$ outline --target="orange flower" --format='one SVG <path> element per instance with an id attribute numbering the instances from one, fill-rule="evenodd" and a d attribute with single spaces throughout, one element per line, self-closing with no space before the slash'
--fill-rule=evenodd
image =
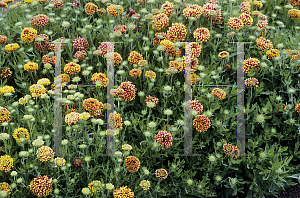
<path id="1" fill-rule="evenodd" d="M 125 160 L 126 166 L 131 173 L 138 171 L 140 164 L 140 163 L 139 159 L 134 156 L 127 156 Z"/>
<path id="2" fill-rule="evenodd" d="M 210 122 L 209 118 L 208 118 L 204 115 L 198 115 L 193 121 L 193 126 L 195 127 L 197 131 L 202 132 L 207 131 L 210 126 L 211 122 Z"/>

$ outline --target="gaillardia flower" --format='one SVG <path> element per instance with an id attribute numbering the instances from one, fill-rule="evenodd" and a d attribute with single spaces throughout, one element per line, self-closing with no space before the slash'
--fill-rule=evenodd
<path id="1" fill-rule="evenodd" d="M 95 180 L 91 182 L 90 182 L 88 186 L 89 188 L 93 193 L 91 193 L 92 197 L 94 192 L 95 193 L 97 193 L 95 192 L 100 193 L 102 188 L 101 183 L 99 180 Z"/>
<path id="2" fill-rule="evenodd" d="M 32 28 L 24 28 L 22 32 L 21 33 L 21 40 L 25 42 L 29 42 L 29 43 L 33 41 L 34 41 L 34 40 L 37 36 L 37 30 L 36 30 Z"/>
<path id="3" fill-rule="evenodd" d="M 226 92 L 221 89 L 217 88 L 214 88 L 211 94 L 220 100 L 224 99 L 226 95 Z"/>
<path id="4" fill-rule="evenodd" d="M 37 156 L 40 160 L 40 161 L 44 162 L 48 161 L 54 157 L 54 153 L 53 151 L 50 147 L 46 146 L 43 146 L 39 148 L 36 154 Z"/>
<path id="5" fill-rule="evenodd" d="M 10 171 L 13 166 L 13 160 L 14 162 L 13 158 L 12 158 L 8 155 L 4 155 L 0 157 L 0 170 L 2 171 L 6 171 L 4 172 Z"/>
<path id="6" fill-rule="evenodd" d="M 29 134 L 27 129 L 23 128 L 18 128 L 18 129 L 14 131 L 13 136 L 17 142 L 20 142 L 20 138 L 22 138 L 22 137 L 26 139 L 27 140 L 28 140 L 30 135 Z"/>
<path id="7" fill-rule="evenodd" d="M 140 163 L 139 159 L 134 156 L 127 156 L 125 160 L 126 166 L 131 173 L 138 171 L 140 164 Z"/>
<path id="8" fill-rule="evenodd" d="M 166 179 L 168 175 L 167 171 L 164 169 L 159 169 L 155 171 L 155 176 L 160 179 Z"/>
<path id="9" fill-rule="evenodd" d="M 196 129 L 197 131 L 202 132 L 209 130 L 207 129 L 210 128 L 211 121 L 204 115 L 198 115 L 193 121 L 193 125 Z"/>
<path id="10" fill-rule="evenodd" d="M 159 145 L 163 148 L 161 149 L 166 149 L 170 147 L 171 146 L 173 141 L 172 140 L 172 136 L 170 132 L 164 131 L 159 131 L 159 132 L 155 137 L 155 141 L 158 142 L 159 142 Z"/>
<path id="11" fill-rule="evenodd" d="M 134 192 L 131 191 L 131 189 L 127 188 L 127 186 L 124 187 L 123 185 L 121 188 L 114 190 L 113 194 L 114 198 L 133 198 L 134 196 Z"/>
<path id="12" fill-rule="evenodd" d="M 38 196 L 39 197 L 45 197 L 49 195 L 53 190 L 54 189 L 52 187 L 53 183 L 52 179 L 46 176 L 40 176 L 38 177 L 33 179 L 30 183 L 30 189 L 34 195 Z"/>

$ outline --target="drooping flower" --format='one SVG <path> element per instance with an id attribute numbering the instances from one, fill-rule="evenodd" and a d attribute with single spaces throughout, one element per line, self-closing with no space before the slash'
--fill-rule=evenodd
<path id="1" fill-rule="evenodd" d="M 210 31 L 206 28 L 197 28 L 194 32 L 193 34 L 195 39 L 196 39 L 197 42 L 206 42 L 210 37 Z"/>
<path id="2" fill-rule="evenodd" d="M 87 3 L 85 6 L 85 12 L 89 15 L 91 15 L 95 13 L 95 12 L 98 8 L 98 6 L 92 3 Z"/>
<path id="3" fill-rule="evenodd" d="M 35 25 L 39 27 L 43 27 L 43 26 L 47 25 L 48 21 L 49 23 L 49 18 L 48 16 L 43 14 L 39 14 L 39 15 L 34 16 L 34 18 L 30 20 L 31 24 L 31 26 L 35 26 Z"/>
<path id="4" fill-rule="evenodd" d="M 34 41 L 34 40 L 37 36 L 37 30 L 36 30 L 32 28 L 24 28 L 22 32 L 21 33 L 21 40 L 25 42 L 29 42 L 29 43 L 33 41 Z"/>
<path id="5" fill-rule="evenodd" d="M 33 98 L 37 98 L 36 97 L 40 98 L 43 93 L 44 95 L 47 91 L 46 88 L 42 85 L 36 84 L 34 84 L 30 86 L 30 91 L 32 95 Z"/>
<path id="6" fill-rule="evenodd" d="M 19 48 L 19 44 L 17 43 L 12 43 L 5 46 L 6 53 L 7 52 L 14 51 Z"/>
<path id="7" fill-rule="evenodd" d="M 224 51 L 220 52 L 218 56 L 220 59 L 224 59 L 228 58 L 229 54 L 227 51 Z"/>
<path id="8" fill-rule="evenodd" d="M 133 198 L 134 196 L 134 192 L 131 191 L 131 189 L 127 188 L 127 186 L 124 187 L 123 185 L 121 188 L 114 190 L 114 193 L 113 191 L 114 198 Z"/>
<path id="9" fill-rule="evenodd" d="M 152 25 L 152 29 L 154 30 L 158 30 L 158 31 L 162 29 L 162 28 L 167 26 L 169 21 L 169 19 L 167 15 L 163 13 L 156 15 L 153 17 Z"/>
<path id="10" fill-rule="evenodd" d="M 80 72 L 81 70 L 81 69 L 80 65 L 74 62 L 69 62 L 71 63 L 66 64 L 64 68 L 64 72 L 68 73 L 69 74 L 76 74 Z"/>
<path id="11" fill-rule="evenodd" d="M 14 139 L 18 142 L 20 142 L 20 138 L 26 138 L 24 139 L 28 140 L 30 136 L 28 130 L 25 128 L 18 128 L 18 129 L 14 131 L 13 135 Z"/>
<path id="12" fill-rule="evenodd" d="M 201 15 L 203 10 L 202 7 L 196 4 L 192 4 L 194 5 L 191 5 L 183 9 L 183 15 L 187 18 L 192 17 L 199 18 Z"/>
<path id="13" fill-rule="evenodd" d="M 244 61 L 244 73 L 248 73 L 251 71 L 249 70 L 253 68 L 254 67 L 258 72 L 260 69 L 261 68 L 257 65 L 261 62 L 257 59 L 255 58 L 248 58 L 248 59 Z"/>
<path id="14" fill-rule="evenodd" d="M 138 171 L 139 167 L 140 167 L 140 163 L 139 159 L 134 156 L 127 156 L 125 160 L 126 166 L 128 169 L 128 171 L 132 173 Z"/>
<path id="15" fill-rule="evenodd" d="M 168 175 L 167 171 L 164 169 L 157 169 L 155 172 L 156 177 L 160 179 L 166 179 Z"/>
<path id="16" fill-rule="evenodd" d="M 112 4 L 111 5 L 107 7 L 107 12 L 112 15 L 114 16 L 118 16 L 122 13 L 124 12 L 123 6 L 121 10 L 117 10 L 115 7 L 118 5 Z"/>
<path id="17" fill-rule="evenodd" d="M 258 87 L 259 82 L 258 81 L 256 78 L 249 78 L 245 80 L 245 85 L 249 86 L 250 87 L 254 86 L 252 87 Z"/>
<path id="18" fill-rule="evenodd" d="M 80 38 L 78 38 L 73 41 L 73 45 L 75 49 L 76 50 L 78 51 L 83 50 L 87 50 L 89 46 L 88 41 L 84 38 L 78 37 Z"/>
<path id="19" fill-rule="evenodd" d="M 210 126 L 211 122 L 209 118 L 208 118 L 204 115 L 198 115 L 193 121 L 193 125 L 196 129 L 197 131 L 202 132 L 207 131 Z"/>
<path id="20" fill-rule="evenodd" d="M 172 3 L 168 1 L 166 1 L 161 7 L 162 10 L 164 10 L 164 15 L 165 13 L 168 17 L 173 13 L 174 9 L 174 5 L 175 7 L 174 3 Z"/>
<path id="21" fill-rule="evenodd" d="M 76 124 L 77 122 L 78 120 L 79 122 L 79 116 L 80 114 L 76 112 L 72 112 L 68 114 L 65 116 L 65 122 L 70 126 L 72 124 Z"/>
<path id="22" fill-rule="evenodd" d="M 139 61 L 143 60 L 143 56 L 139 53 L 135 51 L 131 51 L 129 55 L 128 60 L 131 64 L 138 64 L 139 62 Z"/>
<path id="23" fill-rule="evenodd" d="M 90 182 L 88 186 L 91 191 L 92 191 L 91 195 L 93 196 L 94 194 L 92 193 L 100 193 L 102 189 L 101 182 L 99 180 L 95 180 L 91 182 Z"/>
<path id="24" fill-rule="evenodd" d="M 110 113 L 109 115 L 108 122 L 109 126 L 110 126 L 115 129 L 120 130 L 122 130 L 122 118 L 121 118 L 119 113 L 116 113 L 114 110 L 114 113 Z"/>
<path id="25" fill-rule="evenodd" d="M 141 74 L 141 70 L 139 69 L 132 69 L 129 73 L 130 76 L 136 78 L 136 77 L 140 77 Z"/>
<path id="26" fill-rule="evenodd" d="M 38 64 L 34 62 L 28 61 L 30 62 L 27 62 L 24 66 L 24 70 L 29 71 L 33 71 L 38 70 Z"/>
<path id="27" fill-rule="evenodd" d="M 256 39 L 256 43 L 259 49 L 263 51 L 266 49 L 270 50 L 271 49 L 273 48 L 273 45 L 271 41 L 266 39 L 262 37 Z"/>
<path id="28" fill-rule="evenodd" d="M 143 180 L 140 182 L 140 186 L 144 189 L 142 190 L 148 190 L 150 186 L 150 182 L 147 180 Z"/>
<path id="29" fill-rule="evenodd" d="M 92 79 L 93 83 L 97 83 L 95 82 L 99 81 L 101 82 L 103 87 L 106 87 L 109 81 L 107 77 L 104 73 L 94 73 L 92 76 L 91 81 Z"/>
<path id="30" fill-rule="evenodd" d="M 151 79 L 155 79 L 156 77 L 156 73 L 150 70 L 148 71 L 146 71 L 145 76 L 146 78 Z"/>
<path id="31" fill-rule="evenodd" d="M 135 98 L 136 92 L 137 88 L 136 90 L 134 83 L 133 85 L 132 82 L 128 81 L 129 82 L 122 82 L 120 86 L 117 89 L 115 93 L 116 96 L 123 99 L 123 100 L 127 101 L 131 101 Z"/>
<path id="32" fill-rule="evenodd" d="M 30 183 L 30 189 L 34 195 L 38 196 L 39 197 L 45 197 L 52 193 L 53 189 L 52 187 L 53 183 L 52 178 L 50 178 L 46 176 L 40 176 L 38 177 L 33 179 Z"/>
<path id="33" fill-rule="evenodd" d="M 13 158 L 12 158 L 8 155 L 4 155 L 0 157 L 0 170 L 3 171 L 7 172 L 10 171 L 13 166 L 13 162 L 14 162 Z"/>
<path id="34" fill-rule="evenodd" d="M 11 186 L 7 183 L 5 182 L 1 182 L 0 185 L 0 191 L 6 191 L 8 195 L 10 195 L 12 191 L 12 190 Z"/>
<path id="35" fill-rule="evenodd" d="M 46 146 L 43 146 L 39 148 L 36 154 L 40 161 L 44 162 L 48 161 L 54 157 L 54 153 L 52 149 L 50 147 Z"/>
<path id="36" fill-rule="evenodd" d="M 172 140 L 172 136 L 170 132 L 164 131 L 158 131 L 160 132 L 156 135 L 155 136 L 155 141 L 158 142 L 159 142 L 159 145 L 163 148 L 161 149 L 166 149 L 170 147 L 171 146 L 173 142 Z"/>
<path id="37" fill-rule="evenodd" d="M 155 107 L 154 105 L 153 109 L 157 108 L 159 101 L 159 99 L 154 96 L 147 96 L 146 100 L 145 98 L 145 103 L 147 106 L 147 103 L 151 102 L 155 104 Z"/>
<path id="38" fill-rule="evenodd" d="M 242 28 L 243 28 L 244 25 L 241 19 L 233 17 L 229 17 L 231 18 L 229 19 L 227 24 L 229 27 L 238 31 L 239 30 Z"/>

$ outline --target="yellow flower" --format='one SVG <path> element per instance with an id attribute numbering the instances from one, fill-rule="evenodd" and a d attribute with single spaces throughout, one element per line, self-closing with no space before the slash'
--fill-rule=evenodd
<path id="1" fill-rule="evenodd" d="M 101 183 L 99 180 L 95 180 L 91 182 L 91 184 L 90 182 L 88 186 L 91 190 L 91 191 L 95 193 L 95 192 L 99 193 L 100 192 L 102 188 Z M 92 195 L 94 194 L 92 193 L 91 193 Z"/>
<path id="2" fill-rule="evenodd" d="M 0 183 L 0 191 L 6 191 L 8 195 L 11 194 L 12 189 L 10 185 L 8 184 L 9 183 L 4 182 Z"/>
<path id="3" fill-rule="evenodd" d="M 26 42 L 30 42 L 29 43 L 33 41 L 34 41 L 34 40 L 37 36 L 37 30 L 36 30 L 32 28 L 24 28 L 21 34 L 21 37 L 22 41 Z"/>
<path id="4" fill-rule="evenodd" d="M 65 165 L 66 160 L 62 158 L 57 157 L 57 158 L 54 159 L 55 167 L 61 166 L 60 167 Z"/>
<path id="5" fill-rule="evenodd" d="M 47 78 L 41 78 L 43 79 L 39 79 L 37 83 L 37 84 L 42 85 L 49 85 L 50 84 L 50 80 Z"/>
<path id="6" fill-rule="evenodd" d="M 0 94 L 10 93 L 14 93 L 15 92 L 14 87 L 10 86 L 3 86 L 5 87 L 0 87 Z"/>
<path id="7" fill-rule="evenodd" d="M 6 44 L 5 49 L 7 52 L 14 51 L 19 48 L 19 45 L 16 43 L 12 43 L 7 45 Z"/>
<path id="8" fill-rule="evenodd" d="M 155 79 L 156 77 L 156 76 L 155 72 L 154 72 L 150 70 L 148 71 L 146 71 L 145 76 L 147 78 L 151 79 Z"/>
<path id="9" fill-rule="evenodd" d="M 14 131 L 13 136 L 17 142 L 20 142 L 20 138 L 22 137 L 26 139 L 27 141 L 29 138 L 29 134 L 27 129 L 23 128 L 18 128 L 18 129 Z"/>
<path id="10" fill-rule="evenodd" d="M 38 64 L 34 62 L 28 61 L 30 62 L 27 62 L 24 66 L 24 70 L 29 71 L 33 71 L 38 70 Z"/>
<path id="11" fill-rule="evenodd" d="M 1 156 L 0 159 L 0 170 L 2 171 L 4 170 L 5 172 L 10 171 L 13 166 L 13 160 L 14 162 L 13 158 L 12 158 L 8 155 L 3 155 L 5 156 Z"/>

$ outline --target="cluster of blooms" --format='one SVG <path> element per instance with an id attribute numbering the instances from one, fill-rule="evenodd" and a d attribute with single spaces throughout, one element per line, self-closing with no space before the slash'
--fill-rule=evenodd
<path id="1" fill-rule="evenodd" d="M 52 179 L 46 176 L 40 176 L 38 177 L 33 179 L 30 183 L 30 189 L 34 195 L 38 196 L 39 197 L 45 197 L 49 195 L 53 190 L 54 189 L 52 187 L 53 183 Z"/>
<path id="2" fill-rule="evenodd" d="M 25 42 L 29 42 L 29 43 L 33 41 L 34 41 L 34 40 L 37 36 L 37 30 L 36 30 L 32 28 L 24 28 L 22 32 L 21 33 L 21 40 Z"/>
<path id="3" fill-rule="evenodd" d="M 26 138 L 24 139 L 28 140 L 30 136 L 28 130 L 24 128 L 18 128 L 18 129 L 14 131 L 13 135 L 14 139 L 18 142 L 20 142 L 20 138 Z"/>
<path id="4" fill-rule="evenodd" d="M 0 43 L 6 43 L 7 37 L 2 35 L 0 35 Z"/>
<path id="5" fill-rule="evenodd" d="M 128 156 L 127 158 L 126 156 L 125 162 L 126 166 L 128 169 L 128 171 L 132 173 L 138 171 L 140 164 L 140 163 L 139 159 L 134 156 Z"/>
<path id="6" fill-rule="evenodd" d="M 220 100 L 224 99 L 226 95 L 226 92 L 221 89 L 217 88 L 214 88 L 211 94 Z"/>
<path id="7" fill-rule="evenodd" d="M 80 114 L 76 112 L 72 112 L 68 114 L 65 116 L 65 122 L 70 126 L 72 124 L 76 124 L 77 122 L 78 120 L 79 122 L 79 116 Z"/>
<path id="8" fill-rule="evenodd" d="M 207 129 L 210 128 L 211 121 L 204 115 L 197 115 L 197 116 L 193 121 L 193 125 L 196 129 L 197 131 L 202 132 L 209 130 Z"/>
<path id="9" fill-rule="evenodd" d="M 157 169 L 155 172 L 155 176 L 160 179 L 166 179 L 168 175 L 167 171 L 164 169 Z"/>
<path id="10" fill-rule="evenodd" d="M 43 27 L 43 26 L 47 25 L 47 24 L 49 21 L 49 17 L 43 14 L 39 14 L 39 15 L 32 17 L 34 18 L 30 20 L 31 24 L 31 26 L 35 26 L 35 25 L 39 27 Z"/>
<path id="11" fill-rule="evenodd" d="M 295 107 L 295 112 L 296 110 L 299 114 L 300 112 L 300 104 L 297 104 Z"/>
<path id="12" fill-rule="evenodd" d="M 51 56 L 51 57 L 47 55 L 44 55 L 42 59 L 43 64 L 47 64 L 47 63 L 51 64 L 55 64 L 55 56 Z"/>
<path id="13" fill-rule="evenodd" d="M 120 130 L 122 129 L 122 118 L 121 118 L 119 113 L 114 112 L 114 113 L 109 114 L 108 122 L 111 127 L 115 129 Z"/>
<path id="14" fill-rule="evenodd" d="M 239 18 L 242 22 L 244 25 L 248 25 L 249 26 L 253 23 L 253 19 L 250 15 L 245 13 L 241 13 L 239 17 Z"/>
<path id="15" fill-rule="evenodd" d="M 10 93 L 14 93 L 15 91 L 14 87 L 6 85 L 2 87 L 0 87 L 0 94 Z"/>
<path id="16" fill-rule="evenodd" d="M 115 16 L 119 16 L 121 13 L 125 12 L 124 11 L 123 7 L 122 7 L 119 5 L 111 4 L 111 5 L 107 7 L 107 12 L 112 15 Z M 117 11 L 116 7 L 117 6 L 121 7 L 121 9 L 118 9 Z"/>
<path id="17" fill-rule="evenodd" d="M 115 97 L 116 96 L 123 99 L 123 100 L 127 101 L 131 101 L 135 98 L 136 92 L 137 88 L 136 90 L 134 83 L 133 85 L 132 82 L 128 81 L 129 82 L 122 82 L 120 86 L 116 89 L 115 93 Z"/>
<path id="18" fill-rule="evenodd" d="M 194 32 L 193 34 L 195 39 L 196 39 L 197 42 L 206 42 L 210 37 L 210 31 L 206 28 L 197 28 Z"/>
<path id="19" fill-rule="evenodd" d="M 273 58 L 279 56 L 279 50 L 277 49 L 271 49 L 267 51 L 266 54 L 268 58 L 268 59 Z"/>
<path id="20" fill-rule="evenodd" d="M 71 63 L 66 64 L 64 68 L 64 72 L 71 74 L 76 74 L 80 72 L 81 68 L 79 64 L 73 62 L 69 62 Z"/>
<path id="21" fill-rule="evenodd" d="M 171 146 L 173 141 L 172 140 L 172 136 L 170 132 L 164 131 L 159 131 L 157 135 L 155 135 L 155 141 L 158 142 L 159 142 L 159 145 L 163 148 L 161 149 L 166 149 L 170 147 Z"/>
<path id="22" fill-rule="evenodd" d="M 73 45 L 75 49 L 75 50 L 80 51 L 80 50 L 84 50 L 88 49 L 89 45 L 87 40 L 84 38 L 78 37 L 80 38 L 78 38 L 73 41 Z"/>
<path id="23" fill-rule="evenodd" d="M 92 3 L 87 3 L 85 6 L 85 12 L 89 15 L 90 15 L 94 14 L 97 9 L 98 9 L 97 5 L 96 5 Z"/>
<path id="24" fill-rule="evenodd" d="M 0 170 L 3 171 L 7 172 L 10 171 L 13 166 L 13 160 L 14 162 L 13 158 L 12 158 L 8 155 L 4 155 L 0 157 Z"/>
<path id="25" fill-rule="evenodd" d="M 123 185 L 121 188 L 114 190 L 113 194 L 114 198 L 133 198 L 134 196 L 134 192 L 131 191 L 131 189 L 127 188 L 127 186 L 124 187 Z"/>
<path id="26" fill-rule="evenodd" d="M 185 8 L 184 7 L 183 14 L 186 18 L 192 17 L 199 18 L 201 16 L 202 12 L 202 7 L 196 4 L 194 4 L 189 6 Z"/>
<path id="27" fill-rule="evenodd" d="M 169 40 L 173 42 L 180 41 L 184 40 L 186 36 L 187 32 L 186 28 L 185 28 L 184 24 L 180 23 L 174 23 L 176 24 L 172 24 L 172 25 L 167 32 L 167 36 Z"/>
<path id="28" fill-rule="evenodd" d="M 225 144 L 227 143 L 223 144 L 223 150 L 229 159 L 233 153 L 234 156 L 233 159 L 237 159 L 239 156 L 240 152 L 238 148 L 236 147 L 238 146 L 234 146 L 230 144 Z"/>
<path id="29" fill-rule="evenodd" d="M 148 71 L 146 71 L 145 76 L 146 78 L 151 79 L 155 79 L 156 77 L 156 73 L 150 70 Z"/>
<path id="30" fill-rule="evenodd" d="M 135 51 L 131 51 L 129 55 L 128 60 L 131 64 L 138 64 L 139 62 L 139 61 L 143 60 L 143 56 L 139 53 Z"/>
<path id="31" fill-rule="evenodd" d="M 1 78 L 5 79 L 11 77 L 13 73 L 10 69 L 11 68 L 4 68 L 6 69 L 2 69 L 0 76 Z"/>
<path id="32" fill-rule="evenodd" d="M 245 85 L 249 86 L 250 87 L 254 86 L 252 87 L 258 87 L 259 82 L 258 81 L 256 78 L 249 78 L 245 80 Z"/>
<path id="33" fill-rule="evenodd" d="M 95 180 L 91 182 L 90 182 L 88 186 L 89 188 L 90 190 L 91 188 L 92 194 L 91 192 L 92 197 L 94 194 L 92 193 L 100 193 L 102 188 L 101 183 L 99 180 Z"/>
<path id="34" fill-rule="evenodd" d="M 130 76 L 136 78 L 136 77 L 140 77 L 141 74 L 141 70 L 139 69 L 132 69 L 129 73 Z"/>
<path id="35" fill-rule="evenodd" d="M 300 18 L 300 10 L 294 9 L 290 9 L 288 12 L 289 16 L 294 19 L 296 19 Z"/>
<path id="36" fill-rule="evenodd" d="M 227 51 L 224 51 L 220 52 L 218 56 L 220 59 L 224 59 L 228 58 L 229 54 Z"/>
<path id="37" fill-rule="evenodd" d="M 6 44 L 5 49 L 7 52 L 14 51 L 19 48 L 19 44 L 17 43 L 12 43 L 7 45 Z"/>
<path id="38" fill-rule="evenodd" d="M 164 46 L 166 51 L 169 56 L 176 57 L 174 56 L 179 57 L 181 54 L 181 50 L 178 48 L 176 48 L 174 43 L 169 40 L 165 39 L 166 40 L 162 40 L 159 44 Z"/>
<path id="39" fill-rule="evenodd" d="M 159 99 L 154 96 L 147 96 L 147 98 L 145 100 L 145 104 L 148 105 L 146 104 L 150 102 L 155 104 L 155 107 L 154 105 L 153 109 L 157 108 L 159 100 Z"/>
<path id="40" fill-rule="evenodd" d="M 49 4 L 53 4 L 54 6 L 54 7 L 58 8 L 63 6 L 63 1 L 61 0 L 51 0 Z"/>
<path id="41" fill-rule="evenodd" d="M 35 84 L 34 84 L 30 86 L 30 91 L 32 95 L 33 98 L 40 98 L 42 94 L 46 94 L 47 90 L 46 89 L 43 85 Z"/>
<path id="42" fill-rule="evenodd" d="M 93 98 L 88 98 L 90 99 L 85 99 L 83 102 L 83 106 L 85 110 L 89 111 L 91 117 L 101 117 L 102 115 L 102 114 L 104 107 L 103 103 L 99 101 L 98 100 Z"/>
<path id="43" fill-rule="evenodd" d="M 174 3 L 170 3 L 169 1 L 166 1 L 161 7 L 162 10 L 164 10 L 164 15 L 165 13 L 168 17 L 173 13 L 174 7 Z"/>
<path id="44" fill-rule="evenodd" d="M 253 68 L 254 67 L 258 72 L 260 69 L 261 68 L 257 65 L 261 62 L 257 59 L 255 58 L 248 58 L 248 59 L 244 61 L 244 73 L 248 73 L 251 71 L 249 70 Z"/>
<path id="45" fill-rule="evenodd" d="M 36 154 L 39 159 L 41 162 L 45 162 L 48 161 L 54 157 L 54 153 L 52 149 L 49 147 L 47 146 L 43 146 L 39 148 Z"/>
<path id="46" fill-rule="evenodd" d="M 241 5 L 241 12 L 245 12 L 246 14 L 250 14 L 250 9 L 251 11 L 250 7 L 250 3 L 248 2 L 242 2 Z"/>
<path id="47" fill-rule="evenodd" d="M 94 73 L 92 76 L 91 81 L 92 79 L 93 83 L 95 83 L 99 81 L 101 82 L 103 87 L 106 87 L 109 81 L 108 80 L 107 76 L 103 73 Z"/>
<path id="48" fill-rule="evenodd" d="M 10 113 L 7 109 L 0 106 L 0 124 L 4 122 L 7 122 L 11 121 L 10 114 Z"/>
<path id="49" fill-rule="evenodd" d="M 169 19 L 167 15 L 163 13 L 156 15 L 153 17 L 152 25 L 152 29 L 155 30 L 159 31 L 160 30 L 164 27 L 166 27 L 168 25 Z"/>
<path id="50" fill-rule="evenodd" d="M 0 191 L 6 191 L 8 195 L 10 195 L 12 190 L 11 186 L 9 184 L 5 182 L 1 182 L 0 185 Z"/>
<path id="51" fill-rule="evenodd" d="M 262 37 L 256 39 L 256 43 L 259 49 L 263 51 L 266 49 L 270 50 L 271 49 L 273 48 L 273 45 L 271 41 L 266 39 Z"/>

